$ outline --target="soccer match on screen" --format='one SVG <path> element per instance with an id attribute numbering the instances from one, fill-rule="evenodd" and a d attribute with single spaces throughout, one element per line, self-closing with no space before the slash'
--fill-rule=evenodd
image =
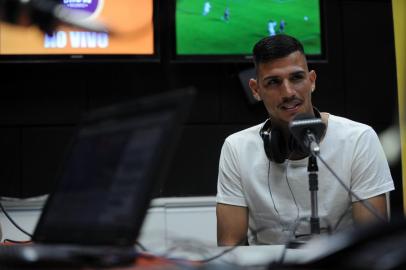
<path id="1" fill-rule="evenodd" d="M 313 55 L 321 54 L 321 38 L 320 7 L 319 0 L 176 0 L 176 47 L 178 55 L 250 55 L 253 45 L 260 39 L 264 37 L 284 33 L 294 36 L 304 44 L 306 54 Z"/>

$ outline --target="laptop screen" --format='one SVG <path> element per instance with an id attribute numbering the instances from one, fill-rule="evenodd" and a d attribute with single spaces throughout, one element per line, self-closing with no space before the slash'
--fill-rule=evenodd
<path id="1" fill-rule="evenodd" d="M 129 245 L 133 244 L 140 230 L 144 216 L 149 204 L 153 189 L 158 180 L 160 171 L 165 170 L 169 158 L 170 146 L 174 144 L 175 136 L 185 112 L 182 108 L 189 102 L 179 93 L 176 97 L 151 99 L 147 102 L 140 102 L 121 108 L 117 107 L 113 110 L 93 114 L 82 126 L 78 131 L 73 146 L 64 166 L 64 170 L 56 190 L 49 198 L 34 235 L 34 241 L 43 242 L 79 243 L 93 245 L 102 244 Z"/>

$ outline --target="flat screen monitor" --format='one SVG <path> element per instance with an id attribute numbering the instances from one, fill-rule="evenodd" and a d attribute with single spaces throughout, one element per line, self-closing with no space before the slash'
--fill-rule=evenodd
<path id="1" fill-rule="evenodd" d="M 173 22 L 175 35 L 173 39 L 175 43 L 174 60 L 187 60 L 194 61 L 198 60 L 219 61 L 240 61 L 244 62 L 252 60 L 252 48 L 257 41 L 266 36 L 282 33 L 291 35 L 299 39 L 304 45 L 306 54 L 310 60 L 317 59 L 323 60 L 325 53 L 323 37 L 322 13 L 321 0 L 174 0 Z"/>
<path id="2" fill-rule="evenodd" d="M 56 0 L 73 12 L 80 12 L 86 16 L 81 16 L 82 24 L 90 23 L 96 21 L 105 25 L 109 31 L 108 33 L 98 32 L 64 25 L 60 25 L 52 32 L 47 34 L 43 32 L 36 26 L 23 27 L 0 22 L 0 61 L 22 61 L 73 60 L 157 60 L 158 54 L 158 48 L 156 38 L 154 8 L 154 0 Z"/>

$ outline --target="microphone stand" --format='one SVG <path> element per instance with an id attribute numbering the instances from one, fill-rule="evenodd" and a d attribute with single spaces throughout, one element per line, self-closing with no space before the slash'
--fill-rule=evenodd
<path id="1" fill-rule="evenodd" d="M 318 199 L 317 195 L 318 189 L 318 171 L 317 160 L 315 155 L 312 150 L 312 152 L 308 161 L 309 186 L 309 188 L 311 199 L 311 210 L 310 223 L 311 235 L 318 234 L 320 234 L 320 219 L 318 215 Z"/>
<path id="2" fill-rule="evenodd" d="M 307 170 L 309 174 L 309 181 L 310 201 L 311 205 L 310 224 L 310 233 L 309 237 L 313 237 L 315 235 L 320 235 L 320 222 L 317 197 L 317 192 L 319 189 L 318 178 L 318 174 L 319 169 L 317 163 L 316 153 L 320 152 L 319 145 L 311 143 L 309 160 L 307 166 Z M 287 243 L 287 248 L 296 248 L 301 246 L 306 243 L 306 241 L 300 240 L 292 240 Z"/>
<path id="3" fill-rule="evenodd" d="M 318 144 L 321 137 L 326 128 L 326 126 L 321 118 L 317 119 L 313 115 L 299 114 L 289 123 L 289 129 L 304 151 L 305 150 L 309 154 L 308 163 L 308 175 L 311 206 L 310 225 L 310 237 L 317 235 L 320 235 L 321 230 L 320 225 L 320 219 L 318 215 L 318 199 L 317 195 L 318 189 L 318 172 L 317 157 L 320 152 L 320 148 Z"/>
<path id="4" fill-rule="evenodd" d="M 320 219 L 318 215 L 318 199 L 317 195 L 318 189 L 318 168 L 316 155 L 321 151 L 315 139 L 311 134 L 307 134 L 308 142 L 307 140 L 310 151 L 310 155 L 308 161 L 308 168 L 309 188 L 311 199 L 311 205 L 310 228 L 310 238 L 314 235 L 320 235 Z M 289 241 L 287 248 L 296 248 L 300 246 L 306 242 L 300 241 Z"/>

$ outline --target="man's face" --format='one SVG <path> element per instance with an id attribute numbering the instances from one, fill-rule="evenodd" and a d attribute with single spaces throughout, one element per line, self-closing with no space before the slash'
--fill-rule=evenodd
<path id="1" fill-rule="evenodd" d="M 274 60 L 268 63 L 262 63 L 257 66 L 257 79 L 251 79 L 249 83 L 254 96 L 263 100 L 265 106 L 273 122 L 285 125 L 289 123 L 298 113 L 306 113 L 313 114 L 311 99 L 311 93 L 315 86 L 316 74 L 313 70 L 309 72 L 306 61 L 305 56 L 298 51 L 290 54 L 286 57 Z"/>

